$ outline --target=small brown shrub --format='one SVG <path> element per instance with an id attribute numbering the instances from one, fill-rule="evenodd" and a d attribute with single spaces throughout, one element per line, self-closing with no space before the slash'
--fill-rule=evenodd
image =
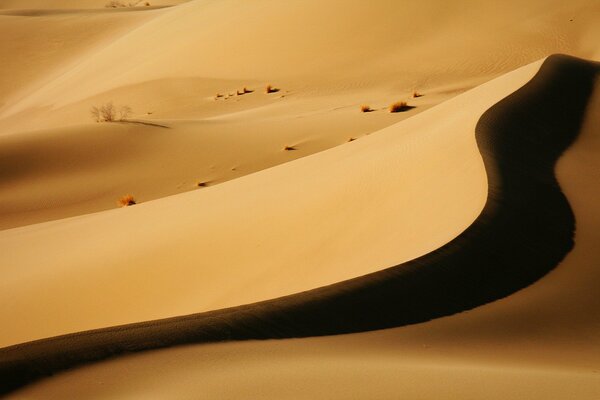
<path id="1" fill-rule="evenodd" d="M 133 196 L 129 194 L 122 197 L 118 200 L 118 205 L 122 207 L 124 207 L 131 206 L 136 204 L 136 202 Z"/>
<path id="2" fill-rule="evenodd" d="M 292 151 L 297 150 L 297 148 L 293 146 L 285 146 L 284 149 L 286 151 Z"/>
<path id="3" fill-rule="evenodd" d="M 361 105 L 360 108 L 361 112 L 365 113 L 373 111 L 370 107 L 369 105 Z"/>
<path id="4" fill-rule="evenodd" d="M 265 88 L 265 92 L 266 94 L 275 93 L 279 91 L 279 89 L 274 87 L 270 84 L 267 84 Z"/>
<path id="5" fill-rule="evenodd" d="M 389 112 L 391 113 L 395 113 L 404 111 L 408 109 L 409 108 L 406 102 L 402 101 L 401 101 L 393 103 L 389 107 Z"/>

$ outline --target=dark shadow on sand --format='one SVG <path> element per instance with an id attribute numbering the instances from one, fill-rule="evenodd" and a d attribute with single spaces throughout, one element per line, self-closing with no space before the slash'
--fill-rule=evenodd
<path id="1" fill-rule="evenodd" d="M 485 112 L 476 127 L 476 139 L 484 160 L 489 182 L 488 199 L 483 211 L 470 227 L 449 243 L 422 257 L 378 272 L 328 286 L 268 301 L 198 314 L 82 332 L 35 341 L 0 349 L 0 393 L 6 393 L 36 380 L 79 365 L 133 352 L 185 344 L 238 340 L 304 337 L 356 332 L 395 327 L 422 322 L 470 309 L 506 296 L 535 282 L 555 267 L 573 247 L 574 216 L 554 176 L 554 166 L 561 154 L 577 137 L 600 64 L 555 54 L 546 61 L 537 75 L 526 85 Z"/>
<path id="2" fill-rule="evenodd" d="M 113 121 L 117 123 L 128 124 L 138 124 L 155 127 L 165 128 L 168 129 L 172 129 L 169 126 L 147 121 L 126 119 L 128 120 L 123 120 L 115 121 Z"/>

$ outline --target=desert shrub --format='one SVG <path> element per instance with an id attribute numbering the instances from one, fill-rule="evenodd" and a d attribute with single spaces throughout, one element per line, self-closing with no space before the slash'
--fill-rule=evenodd
<path id="1" fill-rule="evenodd" d="M 132 112 L 132 108 L 127 105 L 122 106 L 118 108 L 114 106 L 113 102 L 108 102 L 99 107 L 95 106 L 91 108 L 90 112 L 93 118 L 98 122 L 109 122 L 122 121 L 126 120 L 130 116 Z"/>
<path id="2" fill-rule="evenodd" d="M 285 146 L 284 149 L 286 151 L 290 151 L 297 150 L 296 147 L 292 146 Z"/>
<path id="3" fill-rule="evenodd" d="M 404 111 L 408 109 L 409 108 L 406 102 L 402 101 L 401 101 L 393 103 L 389 107 L 389 111 L 390 113 L 394 113 Z"/>
<path id="4" fill-rule="evenodd" d="M 126 105 L 122 106 L 121 106 L 118 111 L 118 116 L 119 120 L 126 120 L 130 116 L 132 112 L 132 108 L 130 106 Z"/>
<path id="5" fill-rule="evenodd" d="M 280 90 L 274 87 L 270 84 L 267 84 L 265 88 L 265 93 L 267 94 L 274 93 L 279 91 Z"/>
<path id="6" fill-rule="evenodd" d="M 92 106 L 92 107 L 90 110 L 90 111 L 92 118 L 94 118 L 96 122 L 101 122 L 100 110 L 99 109 L 97 106 Z"/>
<path id="7" fill-rule="evenodd" d="M 131 206 L 136 204 L 136 202 L 134 198 L 131 194 L 129 194 L 122 197 L 118 200 L 118 204 L 122 207 L 124 207 Z"/>
<path id="8" fill-rule="evenodd" d="M 361 112 L 365 113 L 368 112 L 372 111 L 372 110 L 369 105 L 361 105 L 360 108 Z"/>
<path id="9" fill-rule="evenodd" d="M 415 98 L 421 97 L 423 95 L 417 91 L 413 91 L 412 97 Z"/>

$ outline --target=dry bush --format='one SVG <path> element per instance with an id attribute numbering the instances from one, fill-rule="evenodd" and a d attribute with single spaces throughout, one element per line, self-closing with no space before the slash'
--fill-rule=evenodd
<path id="1" fill-rule="evenodd" d="M 136 204 L 136 202 L 133 196 L 129 194 L 122 197 L 118 200 L 118 205 L 122 207 L 124 207 L 131 206 Z"/>
<path id="2" fill-rule="evenodd" d="M 96 106 L 92 106 L 92 109 L 91 107 L 90 112 L 92 116 L 96 121 L 97 122 L 101 122 L 100 109 Z"/>
<path id="3" fill-rule="evenodd" d="M 421 97 L 423 95 L 417 91 L 413 91 L 412 97 L 415 98 Z"/>
<path id="4" fill-rule="evenodd" d="M 280 90 L 274 87 L 270 84 L 267 84 L 265 88 L 265 93 L 267 94 L 274 93 L 279 91 Z"/>
<path id="5" fill-rule="evenodd" d="M 409 108 L 406 102 L 402 101 L 401 101 L 393 103 L 389 107 L 389 112 L 392 113 L 401 112 L 406 110 Z"/>
<path id="6" fill-rule="evenodd" d="M 292 146 L 285 146 L 284 149 L 286 151 L 290 151 L 297 150 L 296 147 Z"/>
<path id="7" fill-rule="evenodd" d="M 98 122 L 106 122 L 125 121 L 131 115 L 132 111 L 131 107 L 126 105 L 116 108 L 112 102 L 108 102 L 99 107 L 95 106 L 91 108 L 90 112 L 93 118 Z"/>
<path id="8" fill-rule="evenodd" d="M 361 112 L 365 113 L 368 112 L 372 111 L 372 110 L 369 105 L 361 105 L 360 108 Z"/>
<path id="9" fill-rule="evenodd" d="M 102 106 L 101 105 L 100 112 L 102 120 L 108 122 L 112 122 L 116 120 L 116 110 L 112 102 L 109 102 Z"/>
<path id="10" fill-rule="evenodd" d="M 131 115 L 132 111 L 131 107 L 127 105 L 123 105 L 125 106 L 121 106 L 118 111 L 118 120 L 123 121 L 123 120 L 127 120 L 130 115 Z"/>

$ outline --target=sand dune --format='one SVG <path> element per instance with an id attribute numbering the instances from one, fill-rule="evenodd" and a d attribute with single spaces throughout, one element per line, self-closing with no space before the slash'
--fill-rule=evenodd
<path id="1" fill-rule="evenodd" d="M 9 250 L 2 255 L 7 279 L 2 291 L 3 318 L 13 321 L 15 315 L 28 315 L 28 321 L 14 321 L 13 329 L 2 336 L 4 345 L 87 329 L 190 313 L 254 302 L 318 287 L 379 270 L 420 256 L 447 243 L 469 226 L 484 207 L 487 191 L 486 174 L 473 134 L 479 117 L 497 101 L 526 83 L 537 71 L 539 62 L 486 84 L 385 130 L 346 145 L 220 185 L 129 208 L 0 232 L 3 247 Z M 38 243 L 45 256 L 45 267 L 40 270 L 37 257 L 29 251 L 29 242 Z M 35 293 L 40 298 L 43 308 L 26 300 Z M 353 219 L 361 229 L 348 230 L 345 223 Z M 32 286 L 31 273 L 44 288 L 43 292 Z M 64 307 L 70 308 L 70 316 L 64 316 Z M 126 302 L 133 297 L 139 299 L 136 303 Z M 112 279 L 116 274 L 121 277 L 118 283 Z"/>
<path id="2" fill-rule="evenodd" d="M 0 1 L 0 51 L 7 55 L 0 68 L 0 324 L 11 327 L 0 332 L 0 355 L 0 386 L 5 393 L 54 372 L 117 355 L 121 357 L 73 369 L 14 392 L 10 398 L 56 398 L 207 397 L 348 398 L 597 398 L 600 393 L 597 284 L 598 178 L 598 64 L 551 54 L 559 51 L 592 60 L 600 59 L 597 2 L 590 0 L 489 4 L 461 1 L 450 5 L 434 0 L 416 3 L 319 1 L 230 0 L 156 1 L 149 7 L 106 9 L 103 1 Z M 134 108 L 127 121 L 95 123 L 89 108 L 109 101 Z M 116 198 L 132 192 L 140 204 L 116 210 Z M 413 108 L 401 113 L 387 113 L 388 104 L 403 99 Z M 276 85 L 278 92 L 264 93 L 265 84 Z M 303 337 L 272 341 L 234 340 Z M 368 104 L 374 112 L 361 113 L 360 105 Z M 124 353 L 162 348 L 134 355 Z"/>
<path id="3" fill-rule="evenodd" d="M 389 126 L 501 74 L 557 51 L 595 59 L 598 9 L 595 1 L 583 0 L 565 5 L 558 1 L 534 1 L 519 6 L 465 2 L 440 7 L 438 0 L 400 5 L 387 1 L 372 2 L 369 6 L 338 1 L 222 1 L 195 1 L 168 8 L 121 13 L 72 10 L 66 15 L 5 16 L 6 52 L 13 56 L 0 66 L 8 91 L 3 91 L 0 110 L 0 147 L 10 148 L 8 136 L 27 135 L 28 153 L 68 153 L 69 141 L 48 147 L 46 137 L 63 137 L 63 131 L 96 138 L 99 134 L 89 115 L 89 107 L 111 101 L 133 107 L 135 120 L 154 122 L 171 127 L 169 145 L 162 141 L 153 142 L 156 146 L 125 147 L 130 153 L 129 168 L 116 172 L 110 167 L 120 162 L 109 157 L 93 168 L 94 174 L 79 175 L 69 163 L 49 177 L 42 162 L 23 163 L 17 180 L 3 185 L 0 228 L 8 228 L 111 209 L 119 197 L 130 192 L 143 202 L 194 189 L 199 180 L 216 184 L 330 148 Z M 41 199 L 37 183 L 41 177 L 70 190 L 53 191 L 48 199 Z M 388 114 L 384 108 L 398 99 L 417 107 L 405 113 Z M 144 125 L 130 125 L 126 136 L 155 137 Z M 234 93 L 246 85 L 255 92 L 214 101 L 215 93 Z M 158 174 L 146 162 L 157 158 L 164 159 L 156 180 L 147 178 Z M 103 128 L 112 139 L 122 133 L 122 127 L 109 124 Z M 282 91 L 265 97 L 263 90 L 269 82 Z M 363 116 L 357 109 L 365 102 L 377 111 Z M 284 146 L 296 146 L 299 151 L 282 153 Z M 426 95 L 412 100 L 413 89 Z M 71 7 L 67 2 L 56 2 L 56 7 Z M 91 8 L 104 3 L 80 3 Z M 339 9 L 344 9 L 344 20 L 339 22 Z M 33 1 L 22 6 L 37 7 Z M 28 40 L 23 50 L 22 36 Z"/>
<path id="4" fill-rule="evenodd" d="M 279 338 L 344 333 L 385 328 L 423 321 L 464 310 L 510 294 L 540 278 L 557 264 L 572 247 L 573 217 L 569 207 L 553 178 L 553 168 L 556 158 L 573 139 L 580 127 L 586 103 L 595 83 L 598 66 L 557 55 L 548 60 L 531 82 L 487 111 L 477 124 L 478 141 L 487 167 L 489 191 L 486 206 L 474 224 L 453 241 L 426 256 L 381 272 L 285 298 L 222 311 L 80 334 L 42 341 L 6 349 L 3 356 L 5 375 L 14 374 L 10 381 L 29 380 L 33 364 L 43 374 L 83 362 L 126 352 L 201 341 Z"/>

